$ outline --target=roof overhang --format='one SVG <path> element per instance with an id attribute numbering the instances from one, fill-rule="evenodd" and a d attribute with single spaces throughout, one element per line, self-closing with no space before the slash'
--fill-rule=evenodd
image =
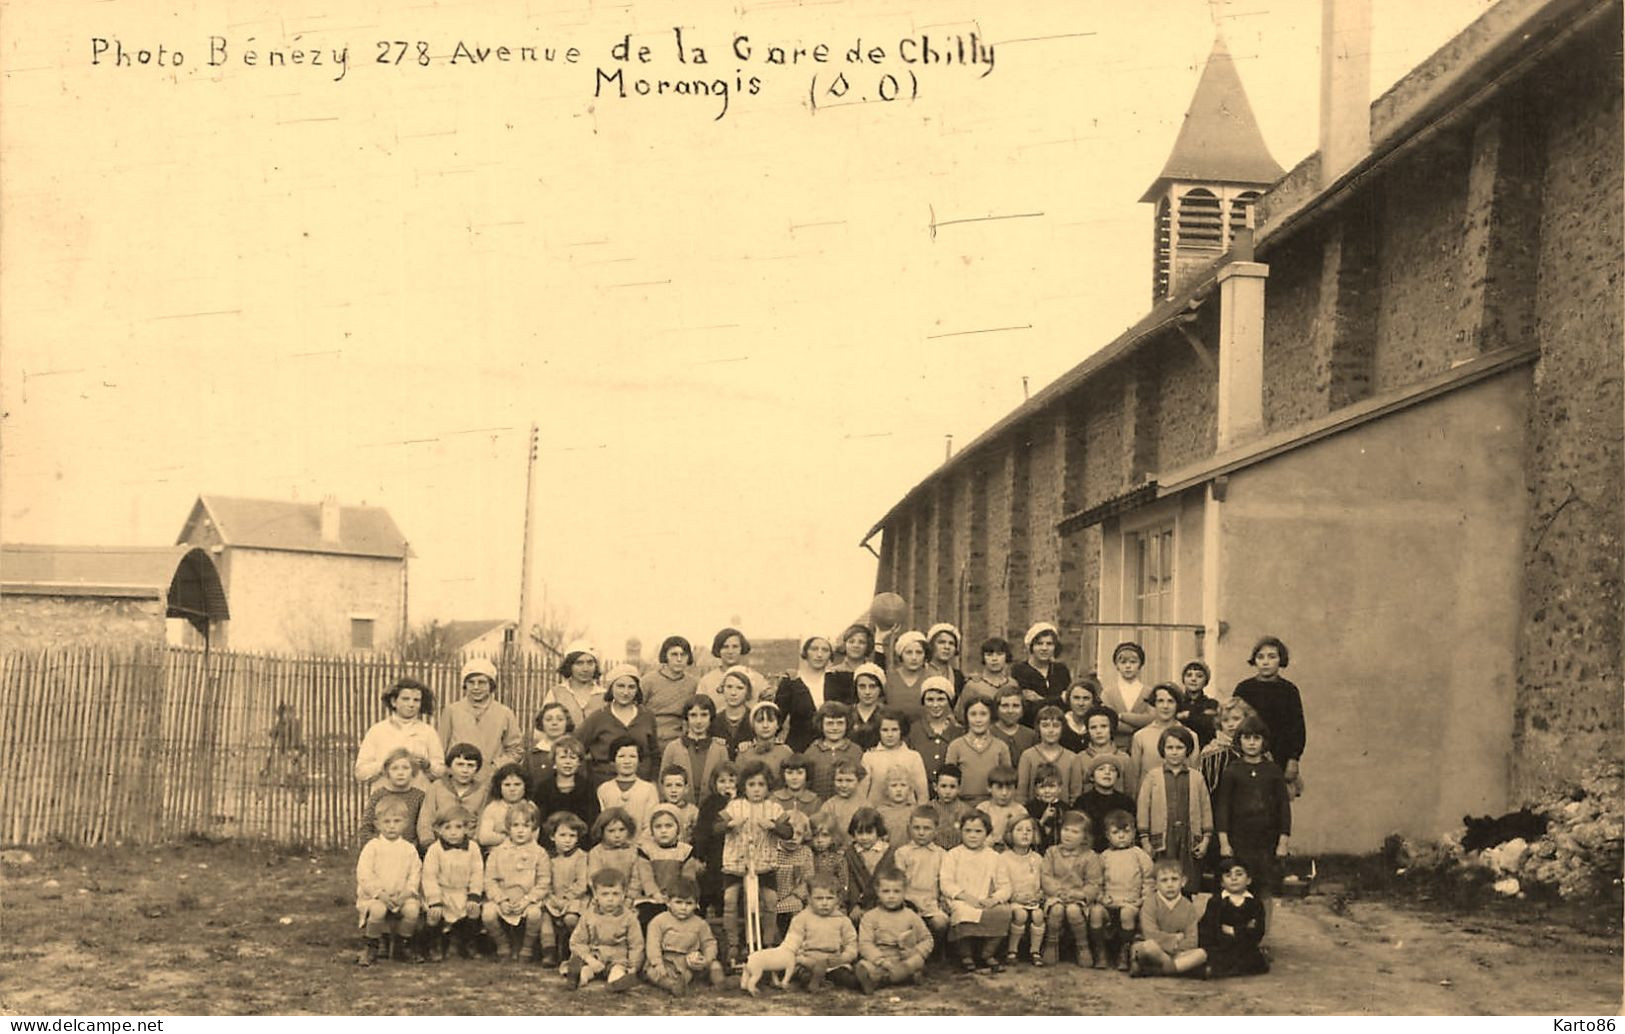
<path id="1" fill-rule="evenodd" d="M 0 555 L 0 595 L 82 598 L 144 599 L 163 601 L 167 617 L 185 618 L 201 628 L 210 623 L 229 620 L 229 608 L 218 570 L 204 548 L 187 546 L 144 548 L 6 545 Z"/>

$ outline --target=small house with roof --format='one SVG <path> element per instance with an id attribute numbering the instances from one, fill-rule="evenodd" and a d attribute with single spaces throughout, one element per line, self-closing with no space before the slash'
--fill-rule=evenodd
<path id="1" fill-rule="evenodd" d="M 478 657 L 496 658 L 504 656 L 515 650 L 517 622 L 501 618 L 477 620 L 455 620 L 444 623 L 446 649 L 461 658 Z"/>
<path id="2" fill-rule="evenodd" d="M 188 546 L 157 547 L 6 545 L 0 548 L 0 643 L 7 652 L 82 646 L 165 646 L 168 622 L 182 623 L 200 643 L 211 644 L 230 615 L 219 575 L 206 550 Z"/>
<path id="3" fill-rule="evenodd" d="M 204 495 L 197 497 L 176 542 L 206 550 L 217 567 L 233 615 L 222 644 L 239 651 L 314 653 L 368 652 L 393 648 L 407 621 L 408 562 L 413 552 L 389 513 L 381 507 L 341 505 L 333 496 L 316 503 Z"/>

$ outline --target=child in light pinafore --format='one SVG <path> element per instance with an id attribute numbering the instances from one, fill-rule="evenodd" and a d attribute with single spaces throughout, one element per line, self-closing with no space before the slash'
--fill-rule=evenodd
<path id="1" fill-rule="evenodd" d="M 555 812 L 547 821 L 547 838 L 553 847 L 550 869 L 552 886 L 544 901 L 557 945 L 567 945 L 581 915 L 590 904 L 589 854 L 581 845 L 589 833 L 585 823 L 579 816 L 569 812 Z M 558 964 L 558 951 L 544 951 L 543 963 L 550 967 Z"/>
<path id="2" fill-rule="evenodd" d="M 1005 954 L 1007 963 L 1014 964 L 1018 959 L 1022 936 L 1030 930 L 1030 960 L 1034 967 L 1045 965 L 1042 955 L 1046 926 L 1040 875 L 1042 856 L 1036 851 L 1037 823 L 1032 817 L 1024 814 L 1009 825 L 1005 835 L 1006 850 L 1000 857 L 1011 886 L 1011 921 Z"/>
<path id="3" fill-rule="evenodd" d="M 378 835 L 364 846 L 357 864 L 357 908 L 366 939 L 366 947 L 359 960 L 361 965 L 371 965 L 379 958 L 382 938 L 392 933 L 402 944 L 409 941 L 416 928 L 421 912 L 419 893 L 421 863 L 415 846 L 403 836 L 408 823 L 410 809 L 404 801 L 386 797 L 378 802 L 376 817 Z"/>
<path id="4" fill-rule="evenodd" d="M 1103 930 L 1106 914 L 1101 902 L 1105 876 L 1101 860 L 1091 846 L 1091 829 L 1089 817 L 1081 811 L 1069 811 L 1062 816 L 1058 842 L 1046 852 L 1040 872 L 1041 884 L 1045 896 L 1049 934 L 1044 947 L 1045 960 L 1053 964 L 1059 962 L 1061 936 L 1066 928 L 1071 930 L 1078 966 L 1085 966 L 1085 947 L 1087 943 L 1089 960 L 1095 968 L 1106 968 Z M 1132 829 L 1127 834 L 1132 842 Z"/>
<path id="5" fill-rule="evenodd" d="M 484 860 L 478 845 L 468 838 L 476 820 L 469 810 L 457 804 L 439 813 L 434 829 L 437 838 L 423 858 L 422 887 L 427 915 L 427 930 L 436 940 L 436 957 L 443 962 L 447 958 L 455 934 L 463 958 L 471 955 L 471 941 L 478 930 L 484 886 Z"/>
<path id="6" fill-rule="evenodd" d="M 537 842 L 539 814 L 534 802 L 523 800 L 508 807 L 506 818 L 506 839 L 491 850 L 486 862 L 486 899 L 482 908 L 482 921 L 487 933 L 495 943 L 497 961 L 512 957 L 514 941 L 521 943 L 519 959 L 527 961 L 537 958 L 538 946 L 544 949 L 553 945 L 552 923 L 543 921 L 542 903 L 551 889 L 551 865 L 547 854 Z"/>

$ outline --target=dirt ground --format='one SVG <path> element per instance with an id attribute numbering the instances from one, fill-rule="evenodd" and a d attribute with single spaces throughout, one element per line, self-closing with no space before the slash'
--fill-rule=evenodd
<path id="1" fill-rule="evenodd" d="M 768 993 L 754 1001 L 735 989 L 677 1001 L 650 987 L 615 996 L 601 988 L 570 994 L 558 975 L 532 968 L 529 994 L 492 993 L 494 979 L 511 990 L 520 967 L 481 960 L 357 967 L 352 862 L 342 855 L 291 854 L 260 846 L 189 844 L 168 848 L 30 849 L 33 863 L 0 865 L 0 1010 L 10 1015 L 203 1014 L 825 1014 L 901 1015 L 958 1014 L 1513 1014 L 1614 1015 L 1622 1004 L 1621 942 L 1614 922 L 1609 933 L 1588 933 L 1524 914 L 1452 916 L 1367 900 L 1349 903 L 1329 893 L 1281 903 L 1272 940 L 1275 968 L 1265 976 L 1210 982 L 1131 979 L 1114 971 L 1017 967 L 995 978 L 933 969 L 924 987 L 882 991 L 869 998 L 847 991 Z"/>

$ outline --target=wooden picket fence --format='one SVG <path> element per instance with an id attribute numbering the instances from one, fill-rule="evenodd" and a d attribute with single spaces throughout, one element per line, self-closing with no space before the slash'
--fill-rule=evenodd
<path id="1" fill-rule="evenodd" d="M 399 676 L 414 676 L 430 686 L 438 703 L 460 696 L 458 663 L 410 662 L 387 656 L 309 657 L 152 648 L 135 650 L 74 649 L 5 655 L 0 661 L 0 843 L 33 844 L 54 840 L 77 844 L 154 843 L 195 835 L 213 838 L 256 838 L 320 848 L 351 847 L 365 802 L 365 788 L 352 777 L 355 755 L 364 731 L 386 715 L 379 695 Z M 499 659 L 499 699 L 514 709 L 527 729 L 548 690 L 558 682 L 554 657 Z"/>

